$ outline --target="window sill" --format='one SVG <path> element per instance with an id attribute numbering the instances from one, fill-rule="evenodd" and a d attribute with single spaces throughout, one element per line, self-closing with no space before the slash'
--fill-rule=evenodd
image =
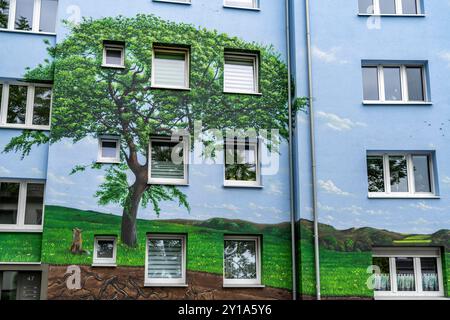
<path id="1" fill-rule="evenodd" d="M 6 29 L 0 28 L 0 32 L 14 33 L 25 34 L 29 34 L 47 36 L 55 36 L 58 34 L 51 32 L 40 32 L 32 31 L 16 30 Z"/>
<path id="2" fill-rule="evenodd" d="M 185 91 L 191 91 L 191 88 L 189 87 L 175 87 L 157 86 L 150 86 L 151 89 L 158 90 L 168 90 Z"/>
<path id="3" fill-rule="evenodd" d="M 18 125 L 2 124 L 1 126 L 0 124 L 0 129 L 11 129 L 26 130 L 45 131 L 50 131 L 50 127 L 48 126 L 32 126 L 22 125 Z"/>
<path id="4" fill-rule="evenodd" d="M 41 233 L 43 232 L 43 228 L 42 226 L 32 227 L 18 227 L 14 226 L 0 225 L 0 233 L 12 232 L 13 233 Z"/>
<path id="5" fill-rule="evenodd" d="M 90 266 L 95 267 L 106 267 L 110 268 L 117 267 L 117 264 L 113 263 L 94 263 Z"/>
<path id="6" fill-rule="evenodd" d="M 23 266 L 21 265 L 28 266 L 39 266 L 43 264 L 40 262 L 0 262 L 0 266 L 8 265 L 15 266 Z"/>
<path id="7" fill-rule="evenodd" d="M 368 197 L 370 199 L 440 199 L 440 196 L 432 195 L 397 195 L 385 194 L 375 195 L 369 194 Z"/>
<path id="8" fill-rule="evenodd" d="M 363 17 L 369 17 L 373 16 L 378 17 L 426 17 L 426 14 L 377 14 L 363 13 L 359 13 L 356 15 Z"/>
<path id="9" fill-rule="evenodd" d="M 245 10 L 254 11 L 258 12 L 262 10 L 259 8 L 245 7 L 239 6 L 223 5 L 224 8 L 230 9 L 234 9 Z"/>
<path id="10" fill-rule="evenodd" d="M 258 96 L 262 96 L 262 93 L 256 92 L 248 92 L 232 91 L 225 91 L 224 89 L 223 93 L 226 94 L 236 94 L 243 95 Z"/>
<path id="11" fill-rule="evenodd" d="M 415 296 L 407 295 L 403 296 L 385 295 L 375 295 L 374 298 L 376 300 L 450 300 L 449 298 L 447 298 L 441 294 L 441 295 L 432 296 L 424 295 L 413 295 Z"/>
<path id="12" fill-rule="evenodd" d="M 250 184 L 239 184 L 227 183 L 225 182 L 223 186 L 225 188 L 248 188 L 263 189 L 263 186 L 259 184 L 252 185 Z"/>
<path id="13" fill-rule="evenodd" d="M 119 164 L 122 163 L 118 160 L 97 160 L 96 163 L 101 164 Z"/>
<path id="14" fill-rule="evenodd" d="M 124 70 L 125 68 L 125 66 L 114 65 L 110 65 L 102 64 L 101 66 L 102 68 L 115 69 Z"/>
<path id="15" fill-rule="evenodd" d="M 362 105 L 384 105 L 403 106 L 430 106 L 434 103 L 430 102 L 401 102 L 383 101 L 363 101 Z"/>
<path id="16" fill-rule="evenodd" d="M 223 284 L 223 288 L 261 288 L 265 288 L 265 285 L 257 284 Z"/>
<path id="17" fill-rule="evenodd" d="M 173 283 L 175 284 L 165 283 L 144 283 L 144 287 L 177 287 L 184 288 L 188 287 L 188 284 L 179 284 Z"/>
<path id="18" fill-rule="evenodd" d="M 165 185 L 182 186 L 189 186 L 189 183 L 185 182 L 186 181 L 180 182 L 176 181 L 156 180 L 149 180 L 148 183 L 150 185 Z"/>
<path id="19" fill-rule="evenodd" d="M 168 3 L 173 4 L 189 5 L 193 4 L 190 2 L 184 2 L 172 0 L 173 1 L 169 0 L 151 0 L 154 2 Z"/>

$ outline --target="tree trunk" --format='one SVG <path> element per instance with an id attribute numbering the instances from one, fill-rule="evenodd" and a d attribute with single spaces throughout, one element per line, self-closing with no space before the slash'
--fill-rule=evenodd
<path id="1" fill-rule="evenodd" d="M 129 197 L 128 202 L 123 211 L 121 231 L 121 239 L 124 244 L 130 247 L 136 247 L 137 243 L 137 236 L 136 223 L 138 211 L 140 203 L 142 196 L 145 191 L 147 187 L 147 181 L 139 181 L 138 178 L 131 188 Z"/>

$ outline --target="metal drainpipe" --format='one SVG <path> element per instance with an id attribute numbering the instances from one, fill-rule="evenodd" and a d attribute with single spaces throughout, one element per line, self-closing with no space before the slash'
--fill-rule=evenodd
<path id="1" fill-rule="evenodd" d="M 294 176 L 293 157 L 294 153 L 293 146 L 293 127 L 292 114 L 291 69 L 290 40 L 290 0 L 285 0 L 286 41 L 287 60 L 288 78 L 288 114 L 289 144 L 289 160 L 290 192 L 290 205 L 291 227 L 291 243 L 292 265 L 292 296 L 293 300 L 297 300 L 297 274 L 296 251 L 295 223 L 294 186 Z"/>
<path id="2" fill-rule="evenodd" d="M 314 115 L 313 94 L 312 67 L 311 42 L 310 13 L 310 4 L 309 0 L 305 0 L 306 35 L 307 47 L 308 80 L 309 92 L 308 91 L 309 101 L 309 109 L 310 131 L 310 151 L 311 155 L 312 193 L 314 228 L 314 241 L 315 263 L 316 287 L 316 296 L 317 300 L 321 300 L 320 265 L 320 260 L 319 256 L 320 252 L 319 241 L 319 230 L 318 221 L 317 194 L 316 171 L 315 139 Z"/>

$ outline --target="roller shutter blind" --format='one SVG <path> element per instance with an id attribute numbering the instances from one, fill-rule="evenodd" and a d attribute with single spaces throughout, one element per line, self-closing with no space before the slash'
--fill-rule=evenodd
<path id="1" fill-rule="evenodd" d="M 225 5 L 239 7 L 253 8 L 257 8 L 258 7 L 257 0 L 225 0 Z"/>
<path id="2" fill-rule="evenodd" d="M 183 276 L 183 240 L 179 238 L 177 239 L 158 239 L 157 237 L 148 239 L 148 278 L 153 279 L 181 279 Z"/>
<path id="3" fill-rule="evenodd" d="M 257 93 L 258 89 L 257 84 L 257 60 L 256 56 L 236 55 L 225 55 L 224 76 L 224 91 L 228 92 L 249 93 Z"/>
<path id="4" fill-rule="evenodd" d="M 154 55 L 154 59 L 153 72 L 154 76 L 153 78 L 155 86 L 175 88 L 188 88 L 188 80 L 187 74 L 188 70 L 187 61 L 187 51 L 164 51 L 155 50 Z"/>

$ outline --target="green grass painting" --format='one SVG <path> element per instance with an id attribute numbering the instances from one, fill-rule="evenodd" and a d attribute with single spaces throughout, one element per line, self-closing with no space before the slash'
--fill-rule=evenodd
<path id="1" fill-rule="evenodd" d="M 40 262 L 41 258 L 41 251 L 42 235 L 33 233 L 0 233 L 0 262 Z"/>

